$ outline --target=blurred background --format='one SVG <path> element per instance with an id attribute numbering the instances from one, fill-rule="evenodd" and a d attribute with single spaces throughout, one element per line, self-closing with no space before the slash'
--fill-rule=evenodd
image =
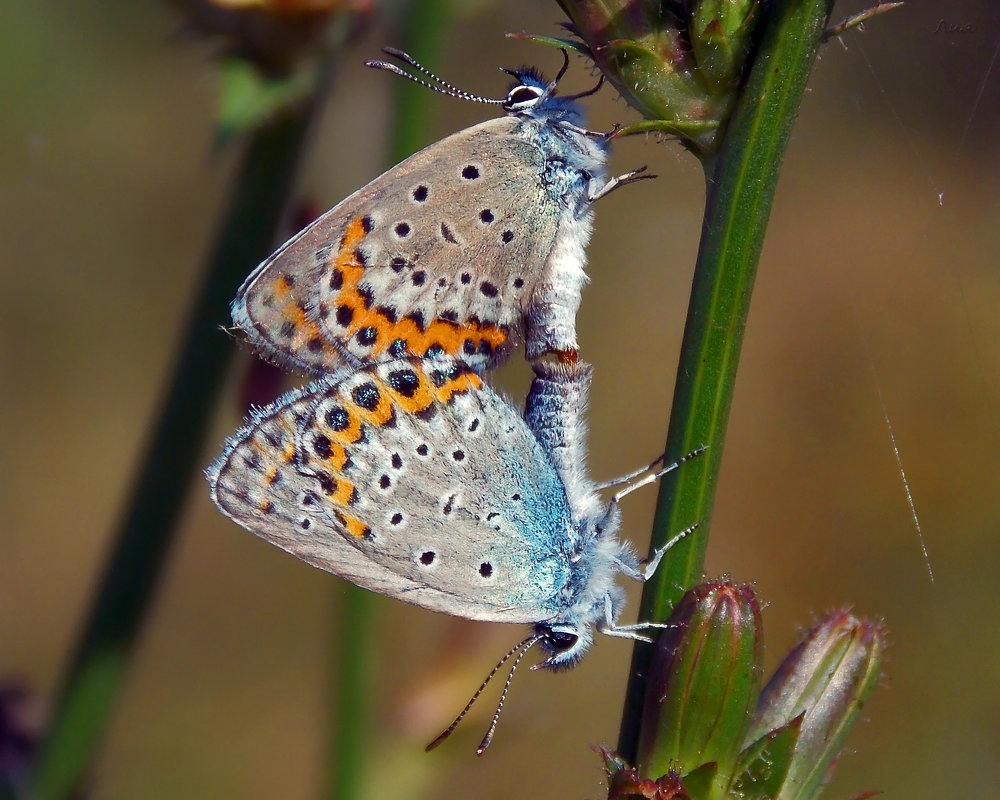
<path id="1" fill-rule="evenodd" d="M 996 483 L 1000 439 L 1000 8 L 990 0 L 911 4 L 827 45 L 816 67 L 782 174 L 747 330 L 709 548 L 708 572 L 754 583 L 763 602 L 769 671 L 818 612 L 844 605 L 887 623 L 891 644 L 884 680 L 853 733 L 827 797 L 845 797 L 874 788 L 904 799 L 994 796 L 1000 781 L 1000 602 L 1000 492 Z M 180 14 L 163 3 L 95 4 L 7 2 L 0 38 L 4 109 L 0 123 L 0 363 L 1 375 L 0 683 L 25 686 L 45 707 L 83 620 L 154 415 L 236 160 L 236 151 L 211 152 L 218 85 L 211 45 L 182 34 Z M 196 477 L 182 527 L 91 783 L 94 798 L 315 798 L 322 780 L 330 666 L 344 584 L 255 539 L 218 514 Z M 577 669 L 560 675 L 524 671 L 517 676 L 493 747 L 481 760 L 473 755 L 494 704 L 487 698 L 450 742 L 428 756 L 422 752 L 523 629 L 458 621 L 378 598 L 375 725 L 365 797 L 515 796 L 596 798 L 605 792 L 595 744 L 615 744 L 630 654 L 628 643 L 603 637 Z M 612 172 L 647 164 L 658 176 L 600 201 L 580 322 L 582 352 L 596 368 L 589 422 L 591 474 L 603 480 L 647 463 L 661 449 L 705 195 L 701 167 L 674 142 L 637 137 L 615 143 Z M 302 172 L 301 192 L 326 208 L 382 171 L 394 78 L 361 65 L 401 35 L 378 13 L 362 38 L 347 49 Z M 551 75 L 561 62 L 557 52 L 502 38 L 509 30 L 555 34 L 562 15 L 555 3 L 482 1 L 460 5 L 449 22 L 439 72 L 464 88 L 496 97 L 508 85 L 495 67 L 534 63 Z M 430 141 L 490 116 L 490 109 L 426 93 Z M 236 389 L 252 358 L 241 353 L 202 462 L 208 465 L 243 414 Z M 647 489 L 625 501 L 623 534 L 646 548 L 655 492 Z M 636 118 L 608 88 L 587 102 L 592 128 Z M 891 444 L 887 414 L 906 470 L 934 574 L 932 583 Z M 518 357 L 499 379 L 519 399 L 529 371 Z M 564 92 L 593 84 L 587 63 L 574 59 Z M 865 6 L 855 2 L 837 7 L 837 19 Z"/>

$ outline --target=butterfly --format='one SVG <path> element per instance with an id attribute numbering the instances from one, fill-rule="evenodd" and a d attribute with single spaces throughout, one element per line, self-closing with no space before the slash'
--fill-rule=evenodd
<path id="1" fill-rule="evenodd" d="M 257 411 L 230 440 L 207 474 L 214 503 L 242 527 L 306 562 L 373 591 L 435 611 L 474 620 L 530 624 L 533 633 L 505 658 L 539 644 L 546 654 L 539 666 L 557 671 L 575 665 L 591 645 L 595 629 L 614 636 L 644 638 L 639 631 L 654 626 L 617 624 L 626 599 L 618 575 L 642 581 L 651 575 L 664 551 L 691 529 L 675 537 L 643 567 L 630 544 L 617 537 L 620 497 L 665 471 L 620 491 L 606 503 L 598 491 L 636 476 L 598 486 L 586 476 L 583 410 L 591 377 L 590 365 L 538 362 L 523 416 L 484 383 L 468 364 L 445 357 L 436 359 L 412 357 L 344 368 Z"/>
<path id="2" fill-rule="evenodd" d="M 233 322 L 263 356 L 282 366 L 316 376 L 343 366 L 402 357 L 446 355 L 461 359 L 479 372 L 502 363 L 522 338 L 530 360 L 551 352 L 569 363 L 578 357 L 575 318 L 586 276 L 584 248 L 590 239 L 594 202 L 621 185 L 646 177 L 641 169 L 608 179 L 604 170 L 610 135 L 585 130 L 578 100 L 598 90 L 558 98 L 555 88 L 568 67 L 568 54 L 556 79 L 547 83 L 534 69 L 506 70 L 516 80 L 504 99 L 490 99 L 465 92 L 440 79 L 406 54 L 389 48 L 385 51 L 423 73 L 433 84 L 384 61 L 368 62 L 369 66 L 394 72 L 447 95 L 503 107 L 506 115 L 462 130 L 419 151 L 340 202 L 283 245 L 246 279 L 232 305 Z"/>

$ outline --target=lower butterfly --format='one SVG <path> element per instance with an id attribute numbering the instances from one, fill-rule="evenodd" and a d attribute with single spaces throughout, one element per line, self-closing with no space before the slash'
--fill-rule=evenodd
<path id="1" fill-rule="evenodd" d="M 663 551 L 643 567 L 631 546 L 616 536 L 619 520 L 618 501 L 634 484 L 604 503 L 585 473 L 582 413 L 591 377 L 590 365 L 539 362 L 523 416 L 490 389 L 468 365 L 451 360 L 409 358 L 343 369 L 258 411 L 227 443 L 224 453 L 207 472 L 214 503 L 241 526 L 303 560 L 370 590 L 433 610 L 475 620 L 531 624 L 534 631 L 501 662 L 538 644 L 547 654 L 539 666 L 556 670 L 573 666 L 592 644 L 594 628 L 610 635 L 641 639 L 644 625 L 618 625 L 625 598 L 618 574 L 641 581 L 650 576 Z M 495 720 L 479 751 L 491 739 Z"/>

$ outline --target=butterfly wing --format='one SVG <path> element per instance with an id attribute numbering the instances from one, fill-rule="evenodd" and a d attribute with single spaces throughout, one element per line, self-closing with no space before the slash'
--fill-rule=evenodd
<path id="1" fill-rule="evenodd" d="M 506 117 L 479 124 L 433 144 L 397 165 L 334 207 L 272 255 L 243 284 L 233 305 L 233 318 L 255 346 L 277 362 L 312 373 L 330 372 L 339 363 L 355 364 L 405 355 L 450 354 L 481 370 L 501 363 L 522 335 L 525 317 L 555 244 L 563 211 L 558 192 L 551 184 L 550 166 L 535 137 L 525 134 L 538 124 Z"/>
<path id="2" fill-rule="evenodd" d="M 229 442 L 223 455 L 208 472 L 214 502 L 240 525 L 302 559 L 364 587 L 423 607 L 472 619 L 513 622 L 539 622 L 560 611 L 559 596 L 570 578 L 570 513 L 562 483 L 520 415 L 496 395 L 465 365 L 446 359 L 404 359 L 341 371 L 260 411 Z"/>

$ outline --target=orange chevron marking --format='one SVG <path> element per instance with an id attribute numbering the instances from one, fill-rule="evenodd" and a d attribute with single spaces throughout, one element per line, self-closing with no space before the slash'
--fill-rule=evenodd
<path id="1" fill-rule="evenodd" d="M 356 250 L 366 235 L 362 218 L 357 218 L 347 226 L 333 269 L 339 270 L 343 283 L 337 295 L 336 306 L 349 308 L 351 314 L 350 321 L 342 335 L 348 339 L 363 329 L 372 328 L 376 333 L 372 347 L 372 357 L 380 356 L 395 340 L 404 340 L 413 355 L 425 355 L 430 348 L 437 346 L 450 355 L 462 357 L 465 340 L 471 340 L 477 349 L 485 341 L 495 350 L 508 340 L 508 333 L 501 327 L 469 321 L 458 323 L 440 319 L 432 320 L 423 331 L 416 321 L 407 317 L 392 322 L 375 308 L 366 307 L 365 299 L 357 289 L 365 268 L 356 257 Z"/>
<path id="2" fill-rule="evenodd" d="M 343 469 L 348 459 L 347 451 L 343 444 L 336 442 L 331 442 L 330 450 L 330 454 L 326 460 L 332 469 L 338 472 Z"/>
<path id="3" fill-rule="evenodd" d="M 385 425 L 393 416 L 392 391 L 390 387 L 375 376 L 371 375 L 371 381 L 379 393 L 379 402 L 375 409 L 370 411 L 354 403 L 352 397 L 352 412 L 356 412 L 364 421 L 379 427 Z"/>
<path id="4" fill-rule="evenodd" d="M 435 390 L 438 402 L 447 403 L 454 395 L 481 388 L 483 384 L 482 379 L 474 373 L 470 372 L 465 372 Z"/>
<path id="5" fill-rule="evenodd" d="M 330 439 L 331 443 L 352 444 L 358 441 L 362 435 L 362 419 L 354 412 L 358 410 L 352 399 L 341 394 L 339 398 L 342 406 L 348 414 L 348 425 L 342 430 L 334 430 L 328 423 L 326 419 L 318 418 L 318 429 Z"/>
<path id="6" fill-rule="evenodd" d="M 365 538 L 370 532 L 370 528 L 360 520 L 355 517 L 347 515 L 341 515 L 344 526 L 349 535 L 359 538 Z"/>
<path id="7" fill-rule="evenodd" d="M 334 503 L 342 507 L 348 507 L 355 490 L 354 484 L 341 476 L 336 477 L 336 487 L 335 492 L 326 496 Z"/>

